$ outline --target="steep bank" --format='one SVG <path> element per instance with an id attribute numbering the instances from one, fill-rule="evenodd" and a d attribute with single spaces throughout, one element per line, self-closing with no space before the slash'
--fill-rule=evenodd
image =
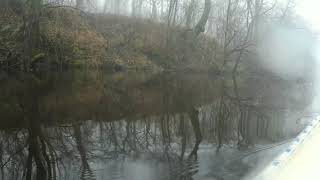
<path id="1" fill-rule="evenodd" d="M 33 57 L 32 62 L 33 68 L 52 67 L 81 66 L 93 68 L 98 68 L 105 67 L 118 70 L 130 69 L 163 70 L 208 70 L 212 66 L 212 58 L 217 47 L 215 41 L 209 38 L 199 37 L 194 42 L 188 42 L 185 37 L 188 30 L 176 27 L 168 29 L 165 24 L 151 22 L 147 20 L 137 19 L 127 17 L 111 15 L 88 14 L 76 9 L 69 7 L 55 7 L 49 6 L 42 9 L 40 20 L 40 46 L 32 52 Z M 6 69 L 19 69 L 23 60 L 23 18 L 22 14 L 16 10 L 8 9 L 2 9 L 0 15 L 0 67 Z"/>

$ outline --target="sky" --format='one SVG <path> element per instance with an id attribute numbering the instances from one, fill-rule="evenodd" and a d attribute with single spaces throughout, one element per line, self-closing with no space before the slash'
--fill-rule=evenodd
<path id="1" fill-rule="evenodd" d="M 320 4 L 320 0 L 296 0 L 297 2 L 296 10 L 298 14 L 302 16 L 307 23 L 311 26 L 312 30 L 316 32 L 318 34 L 317 39 L 317 45 L 314 47 L 313 54 L 316 60 L 318 69 L 320 68 L 320 8 L 319 10 Z M 318 93 L 315 97 L 313 102 L 312 107 L 314 110 L 319 111 L 320 107 L 320 94 Z M 316 71 L 317 73 L 316 75 L 315 88 L 318 88 L 318 92 L 319 92 L 320 88 L 320 71 Z"/>
<path id="2" fill-rule="evenodd" d="M 316 31 L 320 33 L 320 0 L 296 0 L 296 9 L 298 14 L 302 16 L 304 20 L 308 22 L 312 27 L 311 28 Z"/>
<path id="3" fill-rule="evenodd" d="M 297 13 L 303 17 L 303 19 L 311 25 L 313 30 L 318 31 L 320 34 L 320 0 L 295 0 L 296 8 Z M 103 6 L 104 2 L 104 0 L 98 0 L 100 6 Z M 282 1 L 288 1 L 286 0 L 279 0 Z"/>

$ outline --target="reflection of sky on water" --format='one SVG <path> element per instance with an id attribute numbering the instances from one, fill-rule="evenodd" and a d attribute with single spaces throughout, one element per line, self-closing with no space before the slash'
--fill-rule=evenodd
<path id="1" fill-rule="evenodd" d="M 221 152 L 217 153 L 212 145 L 202 145 L 198 151 L 199 157 L 198 161 L 192 161 L 183 163 L 175 162 L 160 162 L 147 156 L 149 155 L 135 159 L 123 157 L 120 157 L 116 160 L 104 160 L 93 162 L 92 161 L 91 166 L 97 180 L 157 180 L 180 179 L 189 177 L 192 174 L 196 174 L 191 178 L 194 180 L 210 180 L 214 179 L 235 180 L 239 180 L 240 177 L 244 177 L 248 175 L 247 173 L 255 170 L 259 170 L 269 163 L 280 152 L 288 145 L 284 144 L 274 148 L 257 152 L 257 149 L 264 149 L 274 145 L 261 145 L 244 152 L 241 152 L 235 149 L 226 146 L 221 149 Z M 75 171 L 74 175 L 77 174 Z"/>

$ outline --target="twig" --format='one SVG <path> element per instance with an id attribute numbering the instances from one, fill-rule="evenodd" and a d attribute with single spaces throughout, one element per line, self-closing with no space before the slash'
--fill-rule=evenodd
<path id="1" fill-rule="evenodd" d="M 23 151 L 25 149 L 26 145 L 24 145 L 24 146 L 9 157 L 6 162 L 1 165 L 0 169 L 2 169 L 4 167 L 11 161 L 12 157 Z"/>

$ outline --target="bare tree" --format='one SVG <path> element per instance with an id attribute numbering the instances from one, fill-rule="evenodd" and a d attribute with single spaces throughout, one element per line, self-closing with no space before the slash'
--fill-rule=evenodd
<path id="1" fill-rule="evenodd" d="M 80 9 L 83 9 L 85 5 L 85 0 L 76 0 L 76 7 Z"/>
<path id="2" fill-rule="evenodd" d="M 33 55 L 33 51 L 37 48 L 39 47 L 40 39 L 40 27 L 39 22 L 40 14 L 42 6 L 42 1 L 40 0 L 30 0 L 29 2 L 28 0 L 27 10 L 25 11 L 24 20 L 24 40 L 25 38 L 24 45 L 24 52 L 25 56 L 26 56 L 23 64 L 23 68 L 25 71 L 29 71 L 31 67 L 31 60 Z"/>
<path id="3" fill-rule="evenodd" d="M 132 0 L 132 9 L 131 7 L 132 11 L 131 9 L 132 13 L 132 16 L 141 16 L 142 10 L 142 8 L 144 0 Z"/>
<path id="4" fill-rule="evenodd" d="M 191 23 L 194 17 L 196 8 L 197 6 L 197 4 L 195 0 L 191 0 L 187 7 L 185 14 L 186 18 L 185 16 L 186 20 L 186 27 L 189 28 L 191 27 Z"/>
<path id="5" fill-rule="evenodd" d="M 205 31 L 205 27 L 207 23 L 208 19 L 211 9 L 211 0 L 205 0 L 205 4 L 203 13 L 201 17 L 196 26 L 195 26 L 193 30 L 194 30 L 196 36 L 197 36 L 201 33 Z"/>
<path id="6" fill-rule="evenodd" d="M 151 15 L 152 14 L 151 18 L 154 20 L 156 20 L 158 15 L 158 7 L 157 6 L 158 0 L 151 0 L 152 11 Z"/>

